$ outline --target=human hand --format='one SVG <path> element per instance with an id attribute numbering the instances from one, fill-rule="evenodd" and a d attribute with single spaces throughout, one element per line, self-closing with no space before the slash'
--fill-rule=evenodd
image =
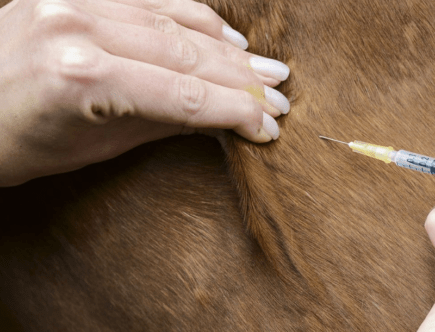
<path id="1" fill-rule="evenodd" d="M 430 311 L 420 327 L 417 332 L 435 332 L 435 304 Z M 426 230 L 433 245 L 435 246 L 435 209 L 429 213 L 429 214 L 426 220 L 425 225 Z"/>
<path id="2" fill-rule="evenodd" d="M 90 164 L 112 158 L 140 144 L 172 135 L 195 132 L 205 128 L 232 129 L 242 136 L 254 142 L 266 142 L 279 136 L 279 129 L 273 117 L 289 111 L 289 103 L 283 95 L 271 88 L 288 77 L 288 67 L 278 61 L 257 57 L 240 49 L 248 47 L 245 38 L 224 24 L 222 19 L 207 6 L 188 0 L 15 0 L 0 9 L 0 61 L 1 65 L 0 90 L 0 186 L 16 185 L 37 177 L 74 170 Z"/>

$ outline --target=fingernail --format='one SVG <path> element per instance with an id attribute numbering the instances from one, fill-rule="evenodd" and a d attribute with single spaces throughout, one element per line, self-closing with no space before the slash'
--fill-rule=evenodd
<path id="1" fill-rule="evenodd" d="M 267 113 L 263 112 L 263 125 L 262 129 L 271 137 L 275 140 L 279 137 L 279 128 L 277 123 L 272 116 L 268 115 Z"/>
<path id="2" fill-rule="evenodd" d="M 250 57 L 249 62 L 252 68 L 256 73 L 283 81 L 287 79 L 289 75 L 290 71 L 289 67 L 283 63 L 279 61 L 271 59 L 259 57 Z"/>
<path id="3" fill-rule="evenodd" d="M 240 48 L 244 50 L 248 48 L 248 42 L 244 36 L 235 30 L 228 26 L 224 25 L 223 24 L 222 29 L 223 35 L 226 40 L 235 46 Z"/>
<path id="4" fill-rule="evenodd" d="M 283 94 L 276 90 L 265 85 L 264 87 L 265 97 L 266 101 L 279 110 L 282 114 L 286 114 L 289 112 L 290 108 L 290 104 L 288 100 Z"/>

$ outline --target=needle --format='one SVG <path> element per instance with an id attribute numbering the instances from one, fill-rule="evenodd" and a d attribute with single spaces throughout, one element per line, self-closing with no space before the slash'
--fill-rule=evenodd
<path id="1" fill-rule="evenodd" d="M 348 145 L 348 143 L 337 140 L 323 136 L 319 136 L 320 138 L 333 141 Z"/>

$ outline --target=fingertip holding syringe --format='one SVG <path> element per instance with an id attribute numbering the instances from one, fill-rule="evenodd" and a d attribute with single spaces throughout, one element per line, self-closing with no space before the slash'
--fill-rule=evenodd
<path id="1" fill-rule="evenodd" d="M 319 136 L 320 138 L 346 144 L 355 152 L 377 159 L 384 161 L 386 163 L 394 162 L 398 166 L 411 169 L 425 173 L 431 174 L 435 174 L 435 159 L 433 158 L 403 150 L 395 151 L 393 147 L 389 147 L 372 144 L 359 141 L 356 141 L 348 143 L 340 141 L 323 136 Z"/>

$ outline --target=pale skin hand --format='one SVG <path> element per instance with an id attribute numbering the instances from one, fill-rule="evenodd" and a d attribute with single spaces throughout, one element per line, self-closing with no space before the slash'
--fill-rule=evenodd
<path id="1" fill-rule="evenodd" d="M 207 6 L 187 0 L 16 0 L 0 9 L 0 186 L 17 185 L 37 177 L 74 170 L 90 164 L 112 158 L 140 144 L 173 135 L 198 132 L 206 128 L 232 129 L 245 138 L 259 144 L 278 138 L 279 130 L 273 118 L 289 111 L 288 101 L 272 88 L 288 77 L 288 67 L 276 61 L 272 63 L 252 62 L 254 55 L 244 51 L 246 41 L 233 30 L 224 27 L 222 19 Z M 235 37 L 229 38 L 226 30 Z M 261 98 L 266 91 L 266 100 Z"/>
<path id="2" fill-rule="evenodd" d="M 420 327 L 417 332 L 435 332 L 435 305 L 434 305 L 428 314 L 424 321 Z M 435 246 L 435 209 L 429 213 L 429 214 L 426 220 L 425 225 L 426 230 L 433 245 Z"/>

